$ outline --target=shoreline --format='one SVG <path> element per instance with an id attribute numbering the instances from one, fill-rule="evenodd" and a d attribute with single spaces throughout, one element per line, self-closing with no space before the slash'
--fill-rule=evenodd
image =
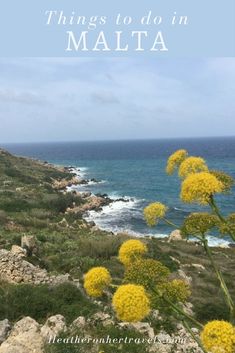
<path id="1" fill-rule="evenodd" d="M 78 186 L 82 187 L 93 184 L 98 184 L 104 182 L 98 180 L 94 178 L 90 179 L 85 179 L 85 173 L 83 173 L 79 167 L 69 166 L 70 167 L 62 166 L 65 170 L 73 175 L 75 183 L 69 182 L 65 189 L 66 192 L 74 192 L 78 195 L 85 199 L 92 198 L 92 203 L 88 204 L 84 209 L 77 209 L 77 212 L 83 212 L 82 218 L 92 227 L 98 228 L 103 231 L 105 231 L 114 235 L 122 234 L 126 234 L 130 236 L 141 238 L 155 238 L 168 241 L 172 232 L 174 232 L 174 230 L 169 234 L 161 233 L 151 234 L 147 234 L 139 233 L 129 229 L 121 230 L 116 230 L 112 229 L 104 228 L 97 224 L 92 217 L 88 221 L 88 218 L 91 214 L 91 212 L 102 212 L 104 207 L 109 206 L 119 201 L 125 202 L 127 203 L 131 201 L 131 198 L 129 199 L 122 198 L 114 199 L 110 197 L 106 194 L 94 194 L 89 191 L 76 190 Z M 209 246 L 215 248 L 233 248 L 235 245 L 231 242 L 217 237 L 209 234 L 208 238 Z M 192 243 L 198 243 L 198 241 L 193 239 L 183 240 Z M 68 212 L 76 212 L 76 208 L 74 209 L 69 209 Z"/>

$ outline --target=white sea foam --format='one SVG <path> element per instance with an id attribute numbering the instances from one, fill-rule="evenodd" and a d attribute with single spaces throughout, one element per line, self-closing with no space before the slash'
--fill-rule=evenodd
<path id="1" fill-rule="evenodd" d="M 86 176 L 88 168 L 86 167 L 73 167 L 70 169 L 72 173 L 73 173 L 78 177 L 80 178 L 78 179 L 84 178 Z"/>
<path id="2" fill-rule="evenodd" d="M 119 223 L 125 219 L 134 215 L 138 212 L 140 212 L 138 209 L 138 204 L 142 201 L 135 198 L 128 197 L 126 196 L 122 197 L 118 195 L 112 194 L 108 196 L 115 201 L 103 207 L 101 211 L 89 211 L 85 219 L 88 221 L 94 221 L 101 229 L 114 232 L 115 233 L 125 231 L 122 226 L 118 226 Z M 132 231 L 129 228 L 128 231 Z"/>

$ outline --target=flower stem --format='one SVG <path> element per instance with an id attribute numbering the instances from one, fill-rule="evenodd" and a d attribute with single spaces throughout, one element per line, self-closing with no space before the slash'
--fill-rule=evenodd
<path id="1" fill-rule="evenodd" d="M 165 297 L 161 295 L 157 289 L 151 288 L 151 289 L 155 294 L 160 295 L 164 302 L 173 309 L 173 311 L 182 316 L 186 319 L 189 320 L 197 326 L 197 327 L 202 328 L 203 328 L 203 325 L 191 316 L 183 311 L 182 309 Z"/>
<path id="2" fill-rule="evenodd" d="M 235 317 L 235 306 L 233 301 L 230 295 L 229 291 L 225 282 L 222 274 L 218 267 L 213 258 L 212 253 L 209 246 L 208 245 L 208 240 L 203 235 L 202 241 L 204 248 L 213 267 L 215 271 L 217 277 L 220 283 L 222 291 L 223 291 L 227 305 L 228 305 L 230 312 L 230 317 L 231 321 L 234 321 Z"/>
<path id="3" fill-rule="evenodd" d="M 176 229 L 177 229 L 180 227 L 178 226 L 172 222 L 165 218 L 162 219 L 166 222 L 164 223 L 166 223 Z"/>
<path id="4" fill-rule="evenodd" d="M 204 348 L 199 338 L 197 337 L 196 336 L 186 321 L 183 320 L 182 322 L 184 327 L 185 327 L 185 328 L 189 333 L 194 340 L 196 342 L 197 342 L 198 345 L 204 353 L 208 353 L 207 352 Z"/>
<path id="5" fill-rule="evenodd" d="M 215 215 L 217 215 L 219 219 L 222 222 L 220 223 L 228 224 L 226 220 L 221 214 L 219 209 L 213 197 L 213 195 L 211 195 L 209 202 L 209 204 L 211 208 Z M 233 241 L 235 241 L 235 234 L 232 232 L 228 230 L 228 234 L 229 234 Z"/>

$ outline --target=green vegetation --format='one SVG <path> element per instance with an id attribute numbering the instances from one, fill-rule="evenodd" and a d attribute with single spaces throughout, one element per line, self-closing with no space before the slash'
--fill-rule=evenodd
<path id="1" fill-rule="evenodd" d="M 0 283 L 0 294 L 1 298 L 0 305 L 0 318 L 7 318 L 11 321 L 16 321 L 22 318 L 22 316 L 30 316 L 39 322 L 44 323 L 46 318 L 52 315 L 55 315 L 59 313 L 65 317 L 68 324 L 75 320 L 80 315 L 89 315 L 97 311 L 98 307 L 89 300 L 81 292 L 75 285 L 68 283 L 61 284 L 57 286 L 40 285 L 36 286 L 25 284 L 21 284 L 17 285 L 5 283 Z"/>
<path id="2" fill-rule="evenodd" d="M 115 235 L 93 228 L 83 220 L 81 214 L 67 213 L 66 209 L 74 204 L 78 206 L 86 201 L 75 194 L 56 190 L 53 186 L 54 180 L 71 180 L 71 174 L 61 168 L 57 168 L 37 161 L 13 156 L 6 152 L 0 150 L 0 247 L 9 250 L 13 244 L 20 245 L 22 235 L 35 235 L 37 242 L 36 251 L 29 255 L 26 260 L 45 269 L 51 274 L 63 274 L 68 273 L 74 278 L 83 282 L 83 274 L 93 267 L 104 266 L 112 273 L 114 284 L 120 284 L 124 274 L 124 267 L 118 260 L 117 255 L 120 245 L 129 238 L 127 234 Z M 229 312 L 225 306 L 221 289 L 213 269 L 206 255 L 202 245 L 185 241 L 169 242 L 159 239 L 147 238 L 143 240 L 147 245 L 149 250 L 148 257 L 159 261 L 164 265 L 169 268 L 170 272 L 176 273 L 180 267 L 191 280 L 191 293 L 190 301 L 193 305 L 196 320 L 204 324 L 209 320 L 220 319 L 229 320 Z M 103 308 L 92 301 L 75 286 L 69 283 L 53 287 L 46 285 L 37 286 L 22 284 L 9 284 L 1 282 L 0 287 L 1 302 L 0 307 L 0 320 L 7 318 L 14 322 L 27 315 L 42 323 L 51 315 L 56 314 L 64 315 L 68 324 L 81 315 L 88 317 Z M 212 249 L 213 257 L 221 271 L 228 286 L 231 296 L 235 299 L 234 277 L 235 265 L 234 258 L 235 248 L 223 249 Z M 130 330 L 120 330 L 115 327 L 98 327 L 93 326 L 87 331 L 94 337 L 104 337 L 106 334 L 115 337 L 127 336 L 136 337 L 137 333 Z M 70 353 L 85 352 L 81 346 L 56 344 L 46 346 L 46 353 Z M 175 324 L 170 317 L 166 317 L 161 321 L 151 318 L 147 319 L 157 332 L 163 329 L 168 332 L 174 331 Z M 140 353 L 145 351 L 145 347 L 140 344 L 118 346 L 118 352 Z M 99 348 L 107 353 L 115 351 L 117 347 L 109 344 Z M 110 302 L 109 298 L 105 295 L 98 299 L 105 305 Z"/>
<path id="3" fill-rule="evenodd" d="M 99 341 L 107 338 L 108 336 L 111 340 L 116 339 L 122 339 L 128 342 L 129 338 L 132 342 L 124 344 L 112 343 L 96 343 L 95 346 L 101 352 L 109 353 L 113 353 L 117 351 L 121 353 L 142 353 L 146 351 L 147 343 L 142 343 L 143 335 L 139 334 L 133 329 L 126 328 L 125 330 L 112 326 L 103 327 L 103 326 L 98 325 L 87 330 L 89 336 L 90 335 L 92 339 Z M 46 353 L 86 353 L 92 349 L 92 344 L 87 343 L 79 344 L 66 344 L 57 343 L 53 344 L 49 344 L 45 346 Z M 78 331 L 73 332 L 73 336 L 83 337 L 83 333 Z M 63 335 L 59 337 L 67 339 L 67 335 Z M 134 339 L 136 343 L 132 344 Z"/>

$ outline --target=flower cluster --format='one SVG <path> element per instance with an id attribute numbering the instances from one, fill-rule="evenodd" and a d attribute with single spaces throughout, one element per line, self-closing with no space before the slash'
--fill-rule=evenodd
<path id="1" fill-rule="evenodd" d="M 119 250 L 119 260 L 126 266 L 128 266 L 132 261 L 137 259 L 147 253 L 147 247 L 144 243 L 139 240 L 132 239 L 127 241 L 122 244 Z"/>
<path id="2" fill-rule="evenodd" d="M 188 154 L 186 150 L 182 149 L 175 152 L 168 158 L 166 170 L 167 174 L 171 175 L 171 174 L 175 173 L 174 172 L 187 157 Z"/>
<path id="3" fill-rule="evenodd" d="M 143 286 L 131 284 L 125 284 L 127 285 L 122 285 L 118 288 L 113 297 L 112 304 L 118 318 L 123 321 L 132 322 L 136 322 L 141 320 L 149 314 L 150 308 L 150 301 L 146 292 Z"/>
<path id="4" fill-rule="evenodd" d="M 195 202 L 201 204 L 205 204 L 209 203 L 211 196 L 216 193 L 221 193 L 223 190 L 223 184 L 213 175 L 207 172 L 199 172 L 201 173 L 191 174 L 183 181 L 181 189 L 181 194 L 180 194 L 182 201 L 187 203 L 191 203 Z"/>
<path id="5" fill-rule="evenodd" d="M 124 281 L 127 283 L 132 283 L 142 285 L 146 288 L 152 287 L 167 280 L 170 274 L 169 269 L 160 262 L 156 260 L 152 259 L 140 259 L 135 261 L 128 266 L 125 272 L 124 277 Z"/>
<path id="6" fill-rule="evenodd" d="M 93 297 L 98 297 L 102 295 L 105 288 L 109 286 L 110 285 L 112 280 L 109 272 L 106 268 L 102 267 L 94 267 L 85 274 L 84 279 L 84 287 L 88 295 L 92 296 Z"/>
<path id="7" fill-rule="evenodd" d="M 205 234 L 210 230 L 215 227 L 218 223 L 218 218 L 214 215 L 207 213 L 200 212 L 196 213 L 192 213 L 185 219 L 183 224 L 181 228 L 181 234 L 184 236 L 195 235 L 195 236 L 199 235 L 200 236 Z"/>
<path id="8" fill-rule="evenodd" d="M 213 175 L 222 183 L 223 187 L 222 186 L 223 190 L 222 191 L 226 193 L 227 192 L 229 192 L 234 184 L 234 178 L 227 174 L 223 172 L 215 170 L 210 170 L 210 173 Z"/>
<path id="9" fill-rule="evenodd" d="M 144 210 L 144 217 L 146 221 L 149 226 L 154 226 L 156 225 L 158 220 L 165 217 L 166 211 L 167 211 L 167 207 L 161 203 L 160 202 L 156 202 L 148 205 Z"/>
<path id="10" fill-rule="evenodd" d="M 192 174 L 200 172 L 207 172 L 208 170 L 208 168 L 204 159 L 200 157 L 194 157 L 192 156 L 187 158 L 180 164 L 178 173 L 179 175 L 179 177 L 184 178 L 188 176 L 190 174 Z"/>
<path id="11" fill-rule="evenodd" d="M 235 353 L 235 327 L 231 324 L 225 321 L 214 320 L 206 324 L 201 334 L 201 338 L 203 345 L 209 352 L 214 353 Z"/>
<path id="12" fill-rule="evenodd" d="M 158 295 L 154 295 L 153 300 L 155 304 L 155 305 L 160 306 L 160 305 L 165 303 L 164 299 L 171 301 L 173 303 L 177 303 L 179 302 L 184 303 L 189 297 L 191 293 L 190 290 L 189 285 L 184 281 L 180 279 L 174 279 L 174 280 L 162 283 L 161 284 L 157 286 L 157 292 L 159 293 Z"/>
<path id="13" fill-rule="evenodd" d="M 219 229 L 222 235 L 223 234 L 227 234 L 231 233 L 235 235 L 235 213 L 231 213 L 233 214 L 228 215 L 225 220 L 227 221 L 224 223 L 220 223 L 219 225 Z"/>

